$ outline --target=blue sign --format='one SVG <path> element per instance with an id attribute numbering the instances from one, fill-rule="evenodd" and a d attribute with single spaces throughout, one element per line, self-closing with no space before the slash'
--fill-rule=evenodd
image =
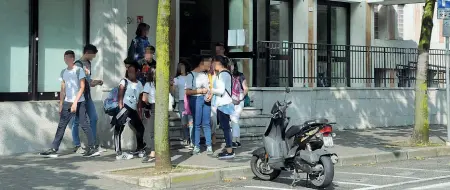
<path id="1" fill-rule="evenodd" d="M 438 0 L 438 7 L 437 7 L 438 9 L 445 8 L 450 8 L 450 0 Z"/>

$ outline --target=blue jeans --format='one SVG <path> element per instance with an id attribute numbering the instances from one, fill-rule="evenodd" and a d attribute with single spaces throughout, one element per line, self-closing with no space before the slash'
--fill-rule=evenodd
<path id="1" fill-rule="evenodd" d="M 87 101 L 86 99 L 86 111 L 90 121 L 90 125 L 94 139 L 94 145 L 96 142 L 96 134 L 97 130 L 96 129 L 98 117 L 95 107 L 95 105 L 92 99 L 88 99 Z M 72 134 L 73 142 L 74 146 L 80 146 L 81 144 L 79 134 L 79 128 L 78 130 L 79 124 L 79 118 L 80 117 L 76 116 L 73 121 L 72 126 Z"/>
<path id="2" fill-rule="evenodd" d="M 202 126 L 205 137 L 207 146 L 211 146 L 211 133 L 210 120 L 211 108 L 210 106 L 205 104 L 204 97 L 203 95 L 199 96 L 189 96 L 189 105 L 192 113 L 194 125 L 194 143 L 195 147 L 200 148 L 200 126 L 201 128 Z"/>

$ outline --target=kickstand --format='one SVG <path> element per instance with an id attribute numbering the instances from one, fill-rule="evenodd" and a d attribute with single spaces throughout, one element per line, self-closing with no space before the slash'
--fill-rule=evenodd
<path id="1" fill-rule="evenodd" d="M 310 184 L 309 181 L 309 175 L 307 172 L 306 177 L 306 185 L 304 185 L 308 188 Z"/>
<path id="2" fill-rule="evenodd" d="M 299 174 L 296 169 L 295 171 L 294 169 L 293 175 L 290 177 L 294 180 L 293 181 L 291 184 L 292 187 L 295 187 L 297 182 L 299 182 L 301 179 Z"/>

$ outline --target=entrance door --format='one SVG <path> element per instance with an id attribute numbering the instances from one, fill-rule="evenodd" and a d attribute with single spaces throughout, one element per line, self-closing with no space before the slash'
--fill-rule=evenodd
<path id="1" fill-rule="evenodd" d="M 225 6 L 229 8 L 225 12 L 225 18 L 227 18 L 226 25 L 225 40 L 229 49 L 228 56 L 237 62 L 239 71 L 243 73 L 246 77 L 247 85 L 252 86 L 257 81 L 254 78 L 254 73 L 256 69 L 253 64 L 254 53 L 255 43 L 255 35 L 256 19 L 254 8 L 256 0 L 225 0 Z"/>
<path id="2" fill-rule="evenodd" d="M 318 45 L 317 77 L 317 87 L 339 87 L 350 86 L 350 62 L 349 58 L 350 30 L 349 20 L 350 16 L 350 5 L 346 3 L 327 1 L 322 0 L 318 1 L 317 16 L 317 41 Z"/>

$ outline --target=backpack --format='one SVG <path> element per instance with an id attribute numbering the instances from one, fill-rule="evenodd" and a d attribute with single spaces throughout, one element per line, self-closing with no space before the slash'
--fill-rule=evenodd
<path id="1" fill-rule="evenodd" d="M 86 100 L 91 98 L 90 87 L 90 85 L 88 81 L 85 86 L 84 92 L 84 96 Z M 79 64 L 81 69 L 84 71 L 84 65 L 81 60 L 79 60 L 75 61 L 75 64 L 79 63 L 77 64 Z M 91 65 L 90 74 L 91 76 L 92 74 L 92 65 Z M 87 62 L 90 64 L 92 63 L 89 61 Z"/>
<path id="2" fill-rule="evenodd" d="M 111 90 L 106 98 L 103 103 L 104 111 L 107 115 L 112 116 L 114 116 L 119 110 L 119 89 L 120 85 Z M 121 79 L 125 81 L 124 91 L 125 90 L 126 91 L 128 83 L 129 82 L 125 79 Z"/>
<path id="3" fill-rule="evenodd" d="M 218 77 L 219 77 L 222 72 L 224 72 L 228 73 L 231 77 L 231 94 L 225 87 L 225 90 L 227 93 L 232 99 L 233 104 L 235 105 L 239 105 L 241 100 L 240 99 L 240 91 L 243 87 L 239 76 L 234 78 L 230 71 L 226 70 L 219 72 Z"/>

